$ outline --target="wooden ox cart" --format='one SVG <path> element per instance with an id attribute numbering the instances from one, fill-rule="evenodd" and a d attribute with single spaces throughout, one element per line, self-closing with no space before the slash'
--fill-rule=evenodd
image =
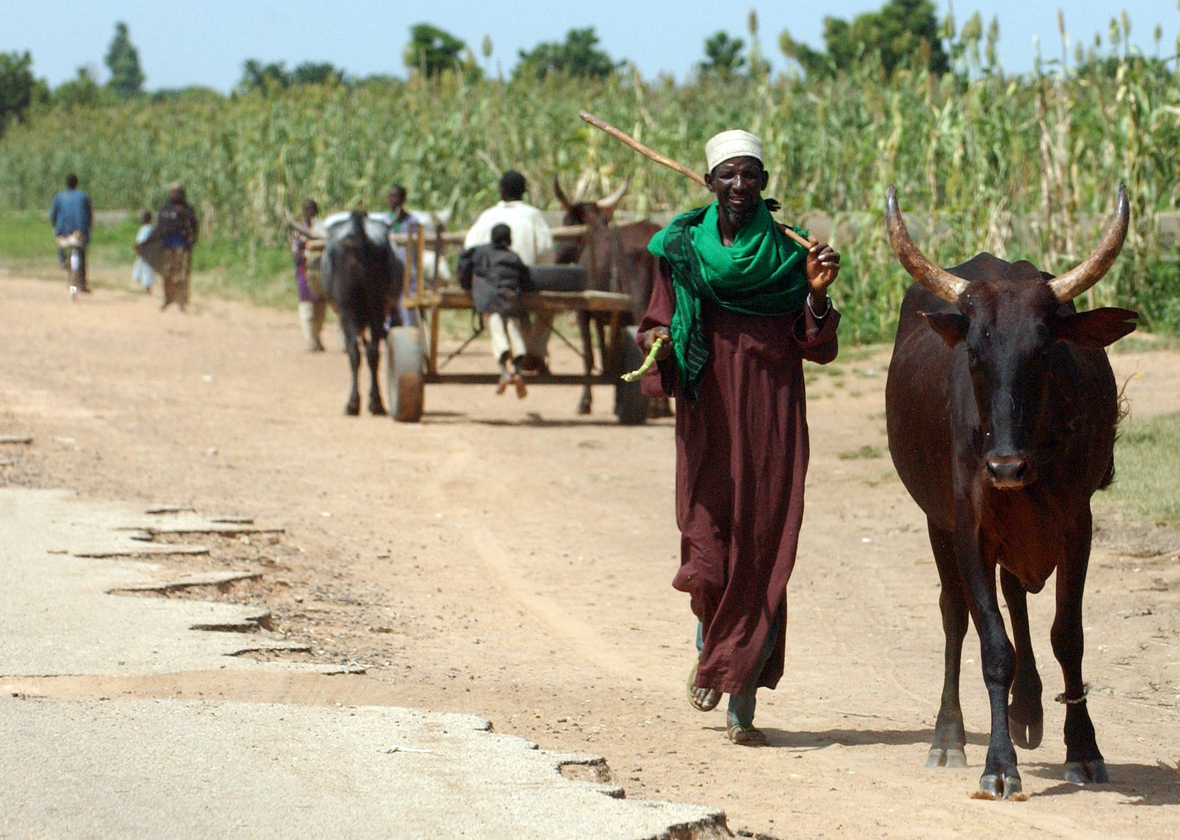
<path id="1" fill-rule="evenodd" d="M 393 235 L 394 243 L 409 246 L 408 253 L 417 255 L 418 279 L 417 290 L 405 293 L 404 306 L 417 314 L 417 326 L 392 328 L 386 343 L 386 383 L 391 415 L 400 422 L 416 422 L 422 416 L 426 384 L 463 384 L 496 385 L 500 374 L 490 369 L 485 373 L 448 372 L 444 368 L 480 334 L 478 329 L 454 352 L 440 360 L 440 320 L 443 310 L 472 310 L 471 294 L 461 289 L 441 286 L 435 277 L 425 275 L 422 257 L 426 248 L 426 234 L 420 227 L 413 242 L 404 234 Z M 555 313 L 567 311 L 585 313 L 595 323 L 602 345 L 600 370 L 590 374 L 546 373 L 527 377 L 527 385 L 612 385 L 615 389 L 615 413 L 621 424 L 636 425 L 646 422 L 649 401 L 641 394 L 639 383 L 624 383 L 620 378 L 623 372 L 637 368 L 644 358 L 636 344 L 631 299 L 625 294 L 590 291 L 541 291 L 524 294 L 520 301 L 529 313 Z M 434 233 L 432 246 L 437 260 L 441 260 L 445 246 L 462 246 L 465 232 Z M 553 229 L 554 239 L 574 239 L 584 236 L 587 228 L 580 225 Z M 406 260 L 405 288 L 409 290 L 410 260 Z"/>

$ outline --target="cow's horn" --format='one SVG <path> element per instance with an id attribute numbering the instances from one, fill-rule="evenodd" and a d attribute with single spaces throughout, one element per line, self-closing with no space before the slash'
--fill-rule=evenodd
<path id="1" fill-rule="evenodd" d="M 629 187 L 630 179 L 629 175 L 614 193 L 607 197 L 597 201 L 596 205 L 601 211 L 609 213 L 613 212 L 616 206 L 626 193 Z"/>
<path id="2" fill-rule="evenodd" d="M 1093 286 L 1105 275 L 1120 252 L 1127 233 L 1129 221 L 1129 201 L 1124 184 L 1120 185 L 1115 213 L 1101 241 L 1095 250 L 1085 261 L 1071 270 L 1051 280 L 1049 285 L 1058 301 L 1063 303 L 1072 300 Z"/>
<path id="3" fill-rule="evenodd" d="M 561 187 L 557 176 L 555 174 L 553 181 L 554 194 L 557 199 L 567 211 L 571 209 L 571 204 Z"/>
<path id="4" fill-rule="evenodd" d="M 886 221 L 890 242 L 899 261 L 915 281 L 940 298 L 954 304 L 967 285 L 967 281 L 952 274 L 930 262 L 913 242 L 907 231 L 898 208 L 895 186 L 891 183 L 887 191 L 886 212 Z"/>

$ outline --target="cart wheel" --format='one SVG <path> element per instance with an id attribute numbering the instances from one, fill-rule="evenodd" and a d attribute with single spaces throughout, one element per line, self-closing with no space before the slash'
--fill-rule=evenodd
<path id="1" fill-rule="evenodd" d="M 386 343 L 386 391 L 390 406 L 390 413 L 394 420 L 400 422 L 416 422 L 420 420 L 424 407 L 423 352 L 418 327 L 396 327 L 388 331 Z"/>
<path id="2" fill-rule="evenodd" d="M 614 410 L 621 425 L 640 425 L 646 423 L 648 411 L 648 398 L 642 393 L 640 381 L 628 382 L 618 381 L 615 386 L 615 405 Z M 644 361 L 644 354 L 636 344 L 637 328 L 633 326 L 625 327 L 622 342 L 623 370 L 630 371 L 637 369 Z"/>

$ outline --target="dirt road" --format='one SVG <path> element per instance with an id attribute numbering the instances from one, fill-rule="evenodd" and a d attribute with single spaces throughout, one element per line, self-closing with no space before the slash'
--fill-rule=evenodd
<path id="1" fill-rule="evenodd" d="M 924 769 L 941 683 L 942 639 L 937 607 L 938 585 L 920 512 L 904 493 L 885 452 L 883 395 L 887 350 L 846 349 L 834 367 L 808 369 L 813 455 L 800 557 L 791 585 L 786 674 L 777 691 L 760 693 L 758 719 L 771 738 L 767 749 L 736 748 L 724 739 L 724 712 L 696 713 L 683 698 L 694 627 L 686 598 L 669 587 L 679 548 L 672 507 L 672 422 L 621 429 L 610 413 L 610 389 L 596 390 L 596 415 L 576 417 L 576 388 L 534 388 L 524 401 L 472 386 L 428 386 L 423 423 L 399 426 L 386 418 L 344 418 L 348 374 L 340 353 L 304 354 L 295 315 L 199 299 L 187 314 L 156 311 L 157 298 L 110 286 L 71 306 L 60 284 L 0 275 L 0 434 L 32 435 L 34 443 L 0 448 L 0 475 L 8 485 L 72 488 L 98 498 L 190 505 L 205 514 L 247 515 L 287 531 L 273 542 L 222 541 L 209 558 L 177 558 L 189 566 L 254 563 L 264 578 L 215 597 L 264 603 L 274 612 L 276 635 L 311 643 L 313 659 L 363 667 L 364 675 L 189 673 L 147 678 L 1 680 L 5 689 L 56 697 L 215 697 L 295 703 L 392 704 L 483 714 L 498 728 L 550 748 L 602 753 L 629 797 L 695 802 L 725 808 L 732 829 L 775 837 L 1174 837 L 1180 816 L 1180 538 L 1165 529 L 1136 530 L 1109 524 L 1092 560 L 1085 623 L 1092 712 L 1113 782 L 1087 791 L 1061 782 L 1063 707 L 1051 702 L 1062 681 L 1048 644 L 1051 594 L 1031 599 L 1033 634 L 1045 683 L 1046 741 L 1037 752 L 1019 751 L 1028 803 L 972 801 L 986 746 L 987 710 L 973 630 L 965 649 L 963 700 L 969 735 L 967 770 Z M 1180 409 L 1180 352 L 1116 354 L 1119 373 L 1145 372 L 1127 387 L 1137 416 Z M 575 357 L 558 346 L 555 368 L 575 370 Z M 490 367 L 485 347 L 477 345 L 469 367 Z"/>

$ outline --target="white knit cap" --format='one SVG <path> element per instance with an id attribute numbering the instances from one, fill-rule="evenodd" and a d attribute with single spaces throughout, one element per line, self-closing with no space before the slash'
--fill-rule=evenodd
<path id="1" fill-rule="evenodd" d="M 761 140 L 751 133 L 741 130 L 727 130 L 715 135 L 706 142 L 705 149 L 707 168 L 710 172 L 719 164 L 732 158 L 746 156 L 755 158 L 763 163 L 763 146 Z"/>

